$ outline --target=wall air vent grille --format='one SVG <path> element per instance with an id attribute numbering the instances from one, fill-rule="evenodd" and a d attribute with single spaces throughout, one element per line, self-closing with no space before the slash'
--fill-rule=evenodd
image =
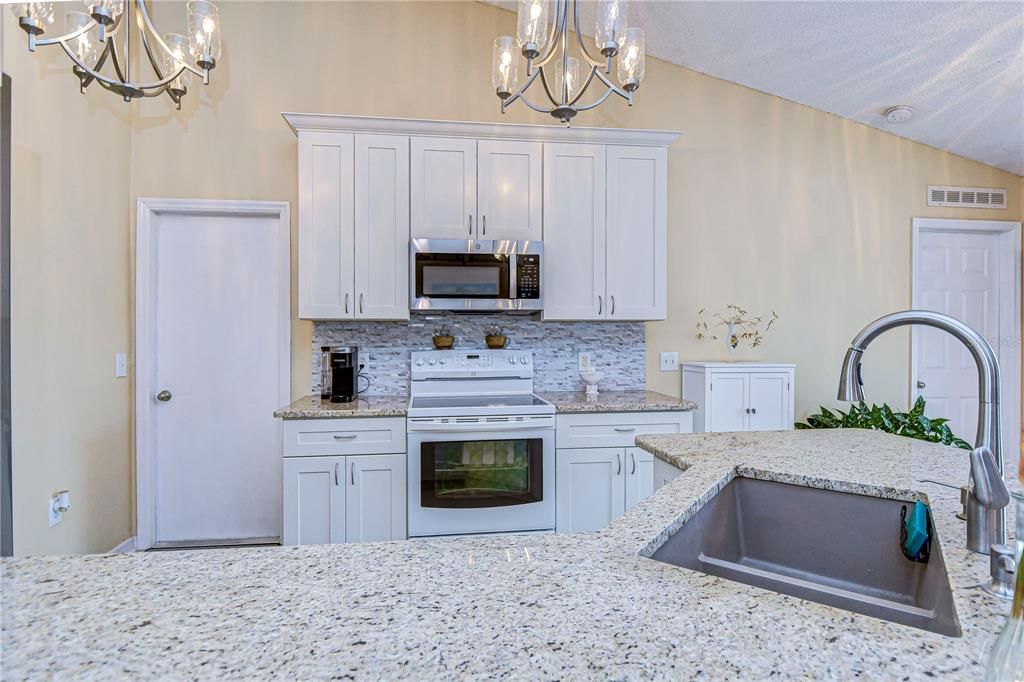
<path id="1" fill-rule="evenodd" d="M 1004 209 L 1007 207 L 1007 190 L 1003 189 L 942 186 L 928 186 L 928 206 Z"/>

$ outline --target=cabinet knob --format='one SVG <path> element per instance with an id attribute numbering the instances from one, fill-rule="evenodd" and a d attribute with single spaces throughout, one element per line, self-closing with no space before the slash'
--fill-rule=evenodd
<path id="1" fill-rule="evenodd" d="M 468 217 L 468 232 L 470 236 L 472 236 L 473 226 L 472 228 L 473 222 L 473 217 L 471 213 Z"/>
<path id="2" fill-rule="evenodd" d="M 483 215 L 481 220 L 482 232 L 483 235 L 486 235 L 486 215 Z"/>
<path id="3" fill-rule="evenodd" d="M 923 380 L 918 380 L 916 383 L 917 388 L 920 389 L 924 389 L 926 388 L 926 384 Z"/>
<path id="4" fill-rule="evenodd" d="M 166 389 L 162 390 L 155 396 L 158 401 L 165 402 L 169 402 L 172 398 L 172 393 Z"/>

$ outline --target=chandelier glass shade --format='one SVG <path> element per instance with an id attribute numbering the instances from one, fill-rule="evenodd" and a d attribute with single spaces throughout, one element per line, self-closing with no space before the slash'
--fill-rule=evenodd
<path id="1" fill-rule="evenodd" d="M 535 111 L 550 114 L 567 125 L 578 112 L 596 108 L 613 94 L 620 96 L 631 106 L 633 95 L 643 79 L 645 70 L 645 37 L 642 29 L 628 26 L 628 0 L 602 0 L 598 2 L 593 37 L 596 57 L 592 55 L 582 32 L 578 0 L 519 0 L 516 36 L 500 36 L 494 40 L 492 52 L 492 84 L 501 102 L 501 112 L 518 99 Z M 539 104 L 527 98 L 526 92 L 539 80 L 546 102 Z M 596 80 L 604 90 L 588 103 L 581 100 Z M 575 33 L 579 55 L 570 55 L 570 28 Z M 612 80 L 613 64 L 616 68 L 617 86 Z"/>
<path id="2" fill-rule="evenodd" d="M 84 0 L 84 11 L 68 11 L 65 16 L 65 34 L 47 38 L 55 22 L 54 2 L 14 3 L 11 9 L 28 38 L 28 49 L 33 52 L 37 46 L 59 45 L 73 63 L 72 71 L 78 77 L 82 93 L 94 82 L 119 95 L 127 102 L 140 97 L 155 97 L 166 93 L 180 110 L 181 99 L 187 92 L 193 76 L 201 78 L 204 84 L 209 84 L 209 73 L 215 66 L 221 54 L 219 13 L 216 5 L 206 0 L 190 0 L 186 5 L 186 35 L 171 33 L 159 34 L 149 16 L 146 0 Z M 137 33 L 142 49 L 155 75 L 155 80 L 140 82 L 132 80 L 130 53 L 133 31 Z M 111 67 L 104 73 L 107 63 Z"/>

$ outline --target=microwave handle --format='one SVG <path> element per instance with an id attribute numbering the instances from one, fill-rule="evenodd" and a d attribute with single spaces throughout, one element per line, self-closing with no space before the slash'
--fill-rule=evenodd
<path id="1" fill-rule="evenodd" d="M 518 299 L 518 283 L 517 279 L 518 271 L 518 264 L 519 254 L 515 252 L 509 259 L 509 297 L 512 299 Z"/>

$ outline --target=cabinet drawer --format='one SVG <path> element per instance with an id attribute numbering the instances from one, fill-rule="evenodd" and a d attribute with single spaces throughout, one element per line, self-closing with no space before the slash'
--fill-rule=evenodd
<path id="1" fill-rule="evenodd" d="M 404 418 L 368 418 L 364 419 L 332 419 L 288 420 L 284 421 L 284 457 L 362 454 L 396 454 L 406 452 L 406 424 Z"/>
<path id="2" fill-rule="evenodd" d="M 625 413 L 564 414 L 557 417 L 556 448 L 630 447 L 634 445 L 635 437 L 642 435 L 684 433 L 692 433 L 692 415 L 688 412 L 635 412 Z"/>

